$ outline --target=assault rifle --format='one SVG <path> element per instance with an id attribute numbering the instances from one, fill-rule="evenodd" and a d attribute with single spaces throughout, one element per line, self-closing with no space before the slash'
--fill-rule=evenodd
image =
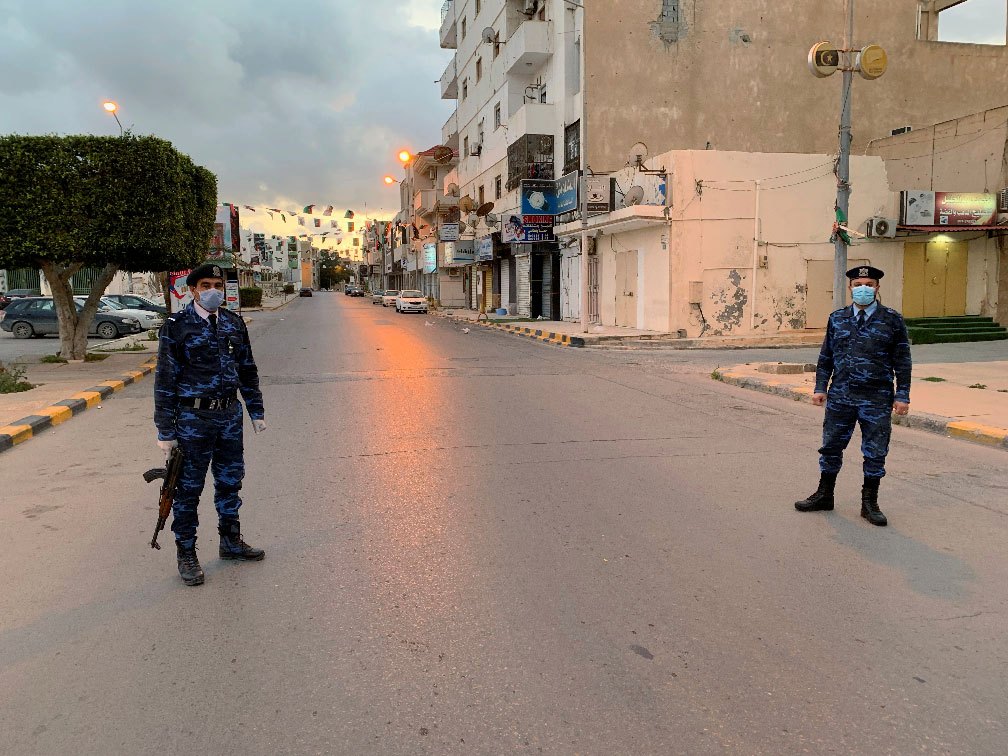
<path id="1" fill-rule="evenodd" d="M 149 483 L 159 479 L 163 480 L 160 492 L 159 511 L 159 516 L 156 528 L 150 546 L 155 549 L 161 548 L 157 541 L 159 533 L 163 530 L 168 516 L 172 509 L 175 492 L 182 470 L 183 455 L 179 447 L 175 447 L 171 451 L 165 468 L 157 468 L 149 470 L 143 474 L 144 480 Z"/>

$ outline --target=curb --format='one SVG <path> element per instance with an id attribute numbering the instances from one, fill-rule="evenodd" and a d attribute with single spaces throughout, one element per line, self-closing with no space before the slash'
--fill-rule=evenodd
<path id="1" fill-rule="evenodd" d="M 155 369 L 156 356 L 141 365 L 139 370 L 129 371 L 118 378 L 106 381 L 77 393 L 67 399 L 57 402 L 11 424 L 0 428 L 0 453 L 31 439 L 35 434 L 66 421 L 86 410 L 129 385 L 136 383 Z"/>
<path id="2" fill-rule="evenodd" d="M 478 326 L 506 332 L 516 335 L 525 336 L 549 344 L 556 346 L 582 348 L 586 346 L 586 340 L 582 337 L 574 336 L 525 327 L 521 327 L 507 323 L 496 323 L 492 321 L 475 321 L 450 315 L 438 313 L 432 313 L 438 316 L 452 320 L 455 322 Z"/>
<path id="3" fill-rule="evenodd" d="M 893 415 L 892 424 L 925 431 L 951 438 L 963 439 L 988 446 L 1008 450 L 1008 430 L 936 415 L 918 413 L 901 417 Z M 726 384 L 757 391 L 811 404 L 813 389 L 804 387 L 798 388 L 770 380 L 728 372 L 714 371 L 712 378 Z"/>

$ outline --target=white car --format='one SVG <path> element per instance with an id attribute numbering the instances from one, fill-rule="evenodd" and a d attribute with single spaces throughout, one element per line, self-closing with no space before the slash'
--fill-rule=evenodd
<path id="1" fill-rule="evenodd" d="M 397 298 L 400 292 L 397 290 L 386 290 L 382 296 L 382 306 L 384 307 L 396 305 Z"/>
<path id="2" fill-rule="evenodd" d="M 113 311 L 118 315 L 134 318 L 139 321 L 142 329 L 147 330 L 158 329 L 164 324 L 165 318 L 162 314 L 147 310 L 130 309 L 109 298 L 102 297 L 99 302 L 98 311 Z M 86 297 L 74 297 L 82 306 L 86 301 Z"/>
<path id="3" fill-rule="evenodd" d="M 395 303 L 396 310 L 401 313 L 416 312 L 428 313 L 428 303 L 422 292 L 415 290 L 404 290 L 397 297 Z"/>

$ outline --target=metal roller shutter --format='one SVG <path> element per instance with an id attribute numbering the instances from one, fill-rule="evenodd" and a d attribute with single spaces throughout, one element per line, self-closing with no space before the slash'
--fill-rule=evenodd
<path id="1" fill-rule="evenodd" d="M 531 317 L 530 267 L 530 256 L 527 255 L 516 258 L 517 274 L 517 312 L 520 317 Z"/>

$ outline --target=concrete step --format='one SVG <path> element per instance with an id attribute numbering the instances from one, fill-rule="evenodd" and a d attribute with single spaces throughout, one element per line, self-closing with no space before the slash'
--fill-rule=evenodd
<path id="1" fill-rule="evenodd" d="M 907 327 L 922 328 L 943 328 L 954 327 L 959 330 L 971 327 L 988 327 L 997 325 L 991 317 L 981 316 L 957 316 L 953 317 L 917 318 L 910 318 L 905 320 Z"/>
<path id="2" fill-rule="evenodd" d="M 958 331 L 950 330 L 943 331 L 932 329 L 909 329 L 911 343 L 916 344 L 957 343 L 987 341 L 1008 340 L 1008 330 L 1001 328 L 986 330 L 962 330 Z"/>

